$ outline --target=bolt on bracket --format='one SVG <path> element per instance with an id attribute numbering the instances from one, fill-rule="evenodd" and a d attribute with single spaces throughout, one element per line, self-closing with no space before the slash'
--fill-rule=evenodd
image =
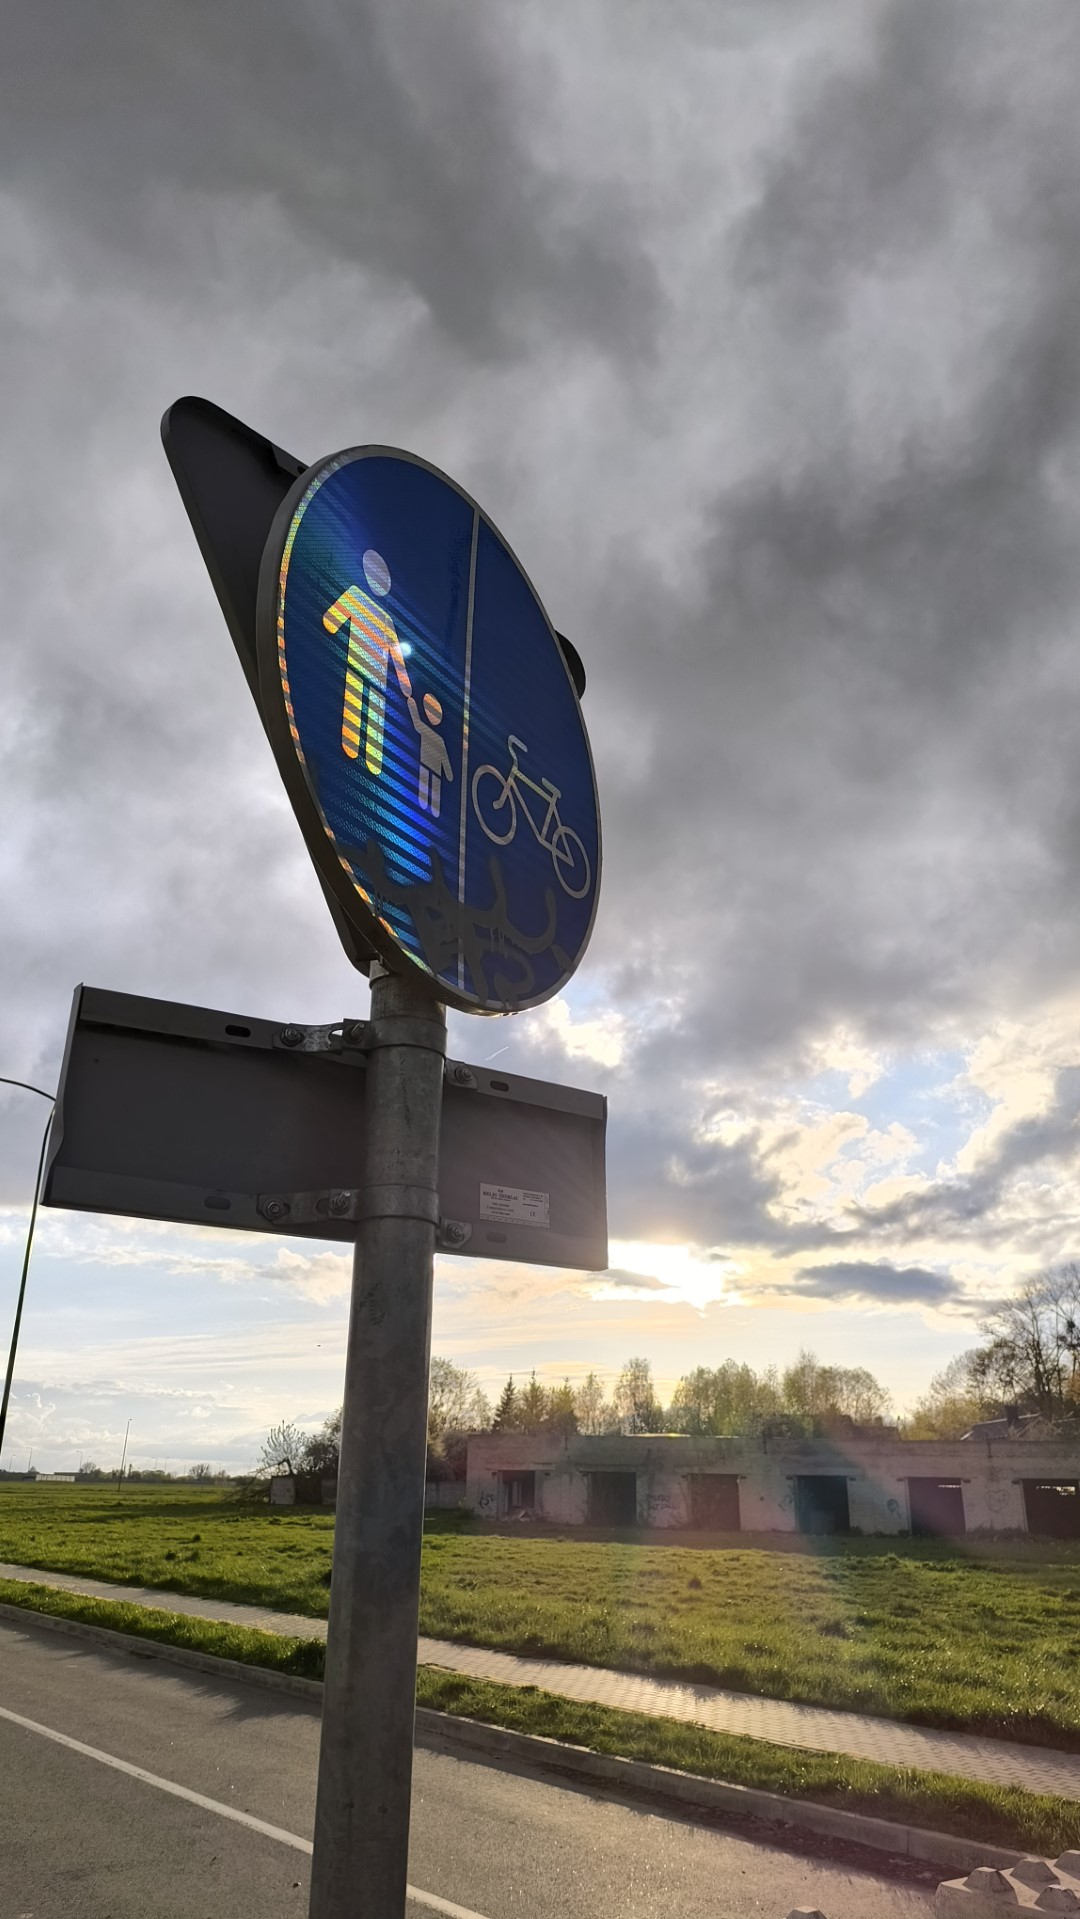
<path id="1" fill-rule="evenodd" d="M 256 1205 L 258 1213 L 271 1224 L 286 1227 L 312 1224 L 324 1220 L 357 1220 L 360 1216 L 359 1208 L 360 1194 L 356 1189 L 330 1189 L 325 1191 L 258 1195 Z"/>
<path id="2" fill-rule="evenodd" d="M 340 1053 L 344 1051 L 368 1051 L 371 1039 L 369 1022 L 345 1019 L 325 1025 L 309 1026 L 290 1024 L 280 1029 L 274 1036 L 273 1046 L 289 1051 L 305 1054 Z"/>
<path id="3" fill-rule="evenodd" d="M 440 1218 L 436 1232 L 436 1245 L 439 1250 L 450 1252 L 462 1250 L 472 1236 L 472 1225 L 467 1222 Z"/>
<path id="4" fill-rule="evenodd" d="M 455 1087 L 472 1090 L 476 1090 L 478 1086 L 477 1076 L 474 1070 L 464 1063 L 447 1059 L 445 1063 L 444 1076 L 446 1083 Z"/>

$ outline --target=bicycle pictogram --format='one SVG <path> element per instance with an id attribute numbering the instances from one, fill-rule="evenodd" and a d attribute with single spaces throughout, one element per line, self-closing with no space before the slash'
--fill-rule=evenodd
<path id="1" fill-rule="evenodd" d="M 518 755 L 528 752 L 524 742 L 510 734 L 507 741 L 512 765 L 506 774 L 490 763 L 477 768 L 471 784 L 473 809 L 485 835 L 496 845 L 509 845 L 517 831 L 519 806 L 539 844 L 550 853 L 558 881 L 569 898 L 581 899 L 589 889 L 592 869 L 581 837 L 561 821 L 558 808 L 561 792 L 549 779 L 533 780 L 521 767 Z M 546 809 L 539 825 L 533 810 L 538 798 Z M 529 793 L 537 797 L 530 804 Z"/>

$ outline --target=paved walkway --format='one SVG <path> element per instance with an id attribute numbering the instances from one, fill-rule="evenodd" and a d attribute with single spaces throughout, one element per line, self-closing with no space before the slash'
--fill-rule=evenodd
<path id="1" fill-rule="evenodd" d="M 712 1687 L 516 1655 L 421 1636 L 418 1663 L 512 1686 L 533 1686 L 569 1699 L 693 1723 L 714 1731 L 751 1737 L 783 1746 L 838 1753 L 891 1765 L 943 1773 L 1080 1801 L 1080 1756 L 983 1737 L 926 1729 L 845 1711 L 800 1705 Z M 0 1563 L 0 1579 L 39 1583 L 88 1596 L 121 1601 L 305 1639 L 326 1639 L 326 1621 L 251 1606 Z"/>

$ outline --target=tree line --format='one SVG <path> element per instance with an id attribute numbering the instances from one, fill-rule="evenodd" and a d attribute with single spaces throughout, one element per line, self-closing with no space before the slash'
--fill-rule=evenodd
<path id="1" fill-rule="evenodd" d="M 659 1398 L 648 1357 L 632 1356 L 621 1368 L 609 1393 L 594 1370 L 578 1383 L 545 1384 L 535 1376 L 509 1376 L 493 1407 L 472 1372 L 438 1356 L 432 1359 L 429 1390 L 428 1471 L 432 1478 L 463 1477 L 468 1435 L 488 1431 L 567 1436 L 579 1433 L 807 1436 L 884 1427 L 892 1415 L 890 1394 L 865 1367 L 827 1364 L 805 1349 L 789 1367 L 760 1369 L 731 1359 L 693 1369 L 679 1380 L 667 1406 Z M 1080 1432 L 1080 1264 L 1071 1262 L 1031 1279 L 1013 1299 L 999 1305 L 984 1318 L 982 1342 L 945 1367 L 897 1430 L 907 1439 L 957 1439 L 982 1420 L 1036 1414 L 1055 1430 Z M 336 1471 L 341 1429 L 340 1408 L 312 1435 L 285 1421 L 267 1437 L 260 1464 L 262 1471 L 325 1474 Z"/>
<path id="2" fill-rule="evenodd" d="M 667 1406 L 658 1398 L 649 1359 L 638 1355 L 624 1362 L 609 1397 L 593 1371 L 576 1387 L 567 1382 L 547 1389 L 532 1375 L 522 1388 L 509 1378 L 492 1415 L 491 1429 L 522 1432 L 723 1435 L 758 1433 L 763 1431 L 804 1433 L 851 1422 L 881 1426 L 890 1412 L 890 1395 L 866 1368 L 828 1365 L 805 1349 L 790 1367 L 757 1370 L 745 1363 L 727 1359 L 715 1367 L 699 1366 L 679 1380 Z"/>
<path id="3" fill-rule="evenodd" d="M 160 1468 L 140 1467 L 130 1463 L 125 1467 L 122 1475 L 124 1483 L 148 1485 L 175 1483 L 180 1477 L 201 1485 L 228 1484 L 233 1476 L 223 1469 L 217 1469 L 208 1462 L 198 1462 L 187 1469 L 186 1473 L 171 1474 Z M 102 1468 L 89 1458 L 76 1469 L 75 1478 L 79 1481 L 98 1483 L 119 1479 L 120 1475 L 117 1468 Z"/>
<path id="4" fill-rule="evenodd" d="M 889 1395 L 865 1368 L 825 1365 L 808 1351 L 782 1372 L 772 1367 L 757 1373 L 751 1366 L 728 1359 L 715 1368 L 701 1367 L 680 1379 L 668 1407 L 658 1398 L 649 1359 L 637 1355 L 624 1362 L 609 1395 L 595 1371 L 574 1386 L 569 1379 L 548 1387 L 533 1373 L 522 1382 L 510 1375 L 493 1408 L 473 1373 L 438 1355 L 431 1362 L 428 1423 L 428 1475 L 433 1478 L 463 1478 L 468 1437 L 477 1433 L 499 1431 L 541 1435 L 678 1433 L 682 1434 L 809 1433 L 883 1423 L 890 1406 Z M 324 1475 L 336 1472 L 341 1430 L 340 1407 L 315 1434 L 307 1434 L 289 1420 L 275 1426 L 265 1442 L 260 1463 L 263 1472 Z"/>

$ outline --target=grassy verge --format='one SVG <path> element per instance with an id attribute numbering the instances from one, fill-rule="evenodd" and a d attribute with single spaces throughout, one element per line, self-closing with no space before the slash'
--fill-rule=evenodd
<path id="1" fill-rule="evenodd" d="M 54 1587 L 0 1579 L 0 1602 L 34 1612 L 71 1620 L 276 1671 L 322 1680 L 325 1646 L 321 1640 L 301 1640 L 183 1614 L 74 1594 Z"/>
<path id="2" fill-rule="evenodd" d="M 534 1688 L 512 1688 L 428 1667 L 418 1670 L 417 1704 L 474 1720 L 732 1783 L 1012 1848 L 1053 1855 L 1080 1844 L 1080 1804 L 933 1773 L 890 1767 L 833 1754 L 804 1752 L 643 1715 L 565 1700 Z M 0 1580 L 0 1601 L 266 1668 L 316 1678 L 322 1677 L 324 1645 L 317 1641 L 298 1642 L 268 1633 Z"/>
<path id="3" fill-rule="evenodd" d="M 718 1548 L 560 1537 L 505 1537 L 471 1529 L 449 1515 L 432 1516 L 425 1534 L 420 1629 L 431 1636 L 514 1652 L 680 1678 L 756 1694 L 1080 1752 L 1080 1547 L 1075 1543 L 1015 1541 L 820 1540 L 800 1553 L 735 1538 Z M 0 1485 L 0 1560 L 325 1617 L 333 1538 L 332 1513 L 241 1508 L 218 1492 Z"/>

